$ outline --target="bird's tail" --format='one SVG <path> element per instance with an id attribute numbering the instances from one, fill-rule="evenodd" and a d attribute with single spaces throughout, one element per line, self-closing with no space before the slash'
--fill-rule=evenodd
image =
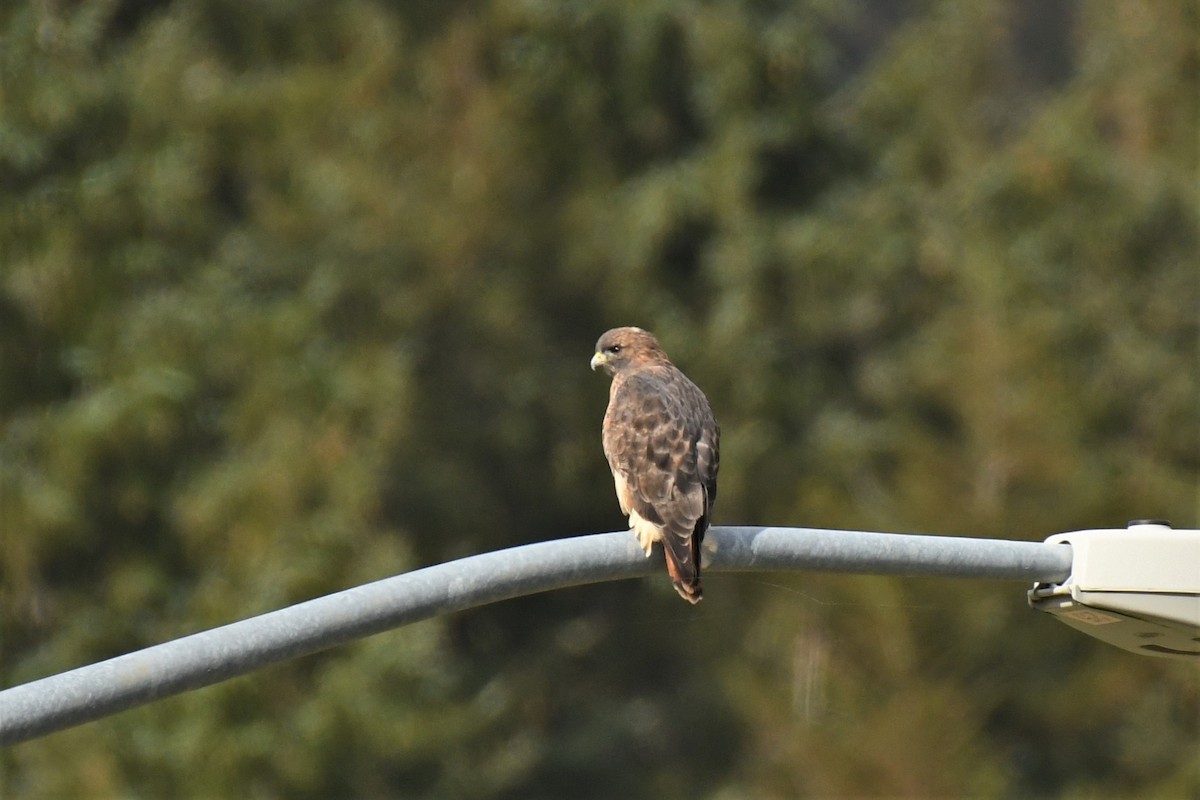
<path id="1" fill-rule="evenodd" d="M 663 537 L 666 564 L 675 589 L 680 596 L 692 604 L 697 604 L 702 598 L 700 551 L 702 534 L 695 535 L 690 530 L 683 536 L 674 531 L 666 530 Z"/>
<path id="2" fill-rule="evenodd" d="M 703 591 L 700 578 L 696 577 L 694 581 L 690 583 L 684 583 L 679 580 L 674 580 L 673 586 L 679 595 L 693 605 L 698 604 L 703 597 Z"/>

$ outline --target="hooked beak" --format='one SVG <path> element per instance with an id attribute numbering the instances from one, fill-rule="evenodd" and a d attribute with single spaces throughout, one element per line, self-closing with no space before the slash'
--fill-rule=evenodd
<path id="1" fill-rule="evenodd" d="M 592 370 L 595 371 L 600 366 L 604 365 L 608 361 L 608 357 L 603 352 L 596 352 L 591 359 L 590 364 Z"/>

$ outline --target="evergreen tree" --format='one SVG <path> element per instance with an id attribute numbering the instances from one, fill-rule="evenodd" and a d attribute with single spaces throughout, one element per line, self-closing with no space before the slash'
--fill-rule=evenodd
<path id="1" fill-rule="evenodd" d="M 598 437 L 607 386 L 586 369 L 596 335 L 617 323 L 650 327 L 711 398 L 725 433 L 717 524 L 764 523 L 1040 539 L 1058 530 L 1121 525 L 1135 515 L 1196 527 L 1200 426 L 1197 415 L 1198 21 L 1194 4 L 938 3 L 527 4 L 132 2 L 7 5 L 0 13 L 0 459 L 3 685 L 12 685 L 391 574 L 485 550 L 620 526 Z M 2 751 L 4 796 L 525 797 L 596 796 L 1188 796 L 1200 791 L 1200 678 L 1193 669 L 1104 647 L 1026 609 L 1019 586 L 836 576 L 709 576 L 705 604 L 688 613 L 663 581 L 598 586 L 521 599 L 406 628 Z"/>

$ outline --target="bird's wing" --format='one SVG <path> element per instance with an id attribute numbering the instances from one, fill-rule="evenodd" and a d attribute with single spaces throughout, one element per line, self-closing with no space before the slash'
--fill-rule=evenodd
<path id="1" fill-rule="evenodd" d="M 669 569 L 681 594 L 690 599 L 699 597 L 700 547 L 715 493 L 719 432 L 703 394 L 677 369 L 672 366 L 640 370 L 615 383 L 603 429 L 604 450 L 615 477 L 622 510 L 634 513 L 657 528 L 664 544 Z"/>

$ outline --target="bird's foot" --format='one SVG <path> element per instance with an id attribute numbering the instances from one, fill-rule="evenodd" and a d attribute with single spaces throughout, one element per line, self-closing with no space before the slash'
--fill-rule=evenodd
<path id="1" fill-rule="evenodd" d="M 654 539 L 651 535 L 637 528 L 630 529 L 635 535 L 642 550 L 648 559 L 652 554 Z"/>
<path id="2" fill-rule="evenodd" d="M 647 557 L 651 556 L 654 542 L 661 540 L 661 534 L 655 526 L 633 512 L 630 516 L 631 531 L 636 537 L 640 546 Z"/>

